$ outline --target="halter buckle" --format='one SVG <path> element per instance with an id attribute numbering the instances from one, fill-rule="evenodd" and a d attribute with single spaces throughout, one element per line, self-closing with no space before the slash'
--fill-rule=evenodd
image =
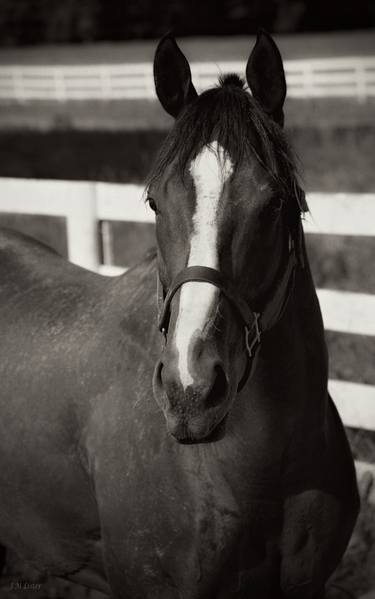
<path id="1" fill-rule="evenodd" d="M 261 332 L 259 326 L 259 322 L 260 313 L 254 313 L 254 321 L 251 327 L 245 326 L 245 343 L 247 352 L 250 358 L 253 357 L 253 351 L 255 346 L 260 343 L 261 337 Z M 251 342 L 249 341 L 250 334 L 255 327 L 255 334 Z"/>

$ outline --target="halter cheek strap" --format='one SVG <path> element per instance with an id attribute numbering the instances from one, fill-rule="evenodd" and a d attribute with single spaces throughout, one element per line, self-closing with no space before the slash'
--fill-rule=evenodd
<path id="1" fill-rule="evenodd" d="M 271 299 L 265 306 L 262 312 L 254 312 L 237 291 L 232 282 L 224 277 L 220 271 L 204 266 L 193 266 L 185 268 L 177 275 L 168 291 L 163 304 L 159 320 L 159 329 L 166 337 L 169 323 L 171 302 L 178 289 L 187 282 L 203 282 L 212 284 L 220 290 L 229 302 L 244 325 L 245 335 L 245 345 L 248 358 L 246 368 L 238 387 L 238 392 L 242 389 L 247 381 L 251 368 L 253 356 L 260 343 L 262 334 L 272 328 L 281 318 L 288 302 L 293 286 L 295 269 L 297 262 L 293 243 L 292 242 L 287 266 Z"/>
<path id="2" fill-rule="evenodd" d="M 285 311 L 294 288 L 295 273 L 297 262 L 294 251 L 290 254 L 287 267 L 274 294 L 261 313 L 254 313 L 255 318 L 252 330 L 245 326 L 245 341 L 248 357 L 244 373 L 238 385 L 238 392 L 242 390 L 246 383 L 251 371 L 252 361 L 251 359 L 259 346 L 261 341 L 261 335 L 265 332 L 273 328 L 281 319 Z M 250 336 L 253 331 L 253 337 Z"/>

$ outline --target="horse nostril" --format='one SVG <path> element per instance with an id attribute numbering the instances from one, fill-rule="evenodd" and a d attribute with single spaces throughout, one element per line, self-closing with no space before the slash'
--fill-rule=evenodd
<path id="1" fill-rule="evenodd" d="M 164 393 L 164 386 L 162 377 L 163 375 L 163 370 L 164 366 L 162 361 L 160 360 L 156 363 L 153 375 L 153 381 L 152 381 L 154 396 L 157 402 L 163 409 L 166 405 L 166 399 Z"/>
<path id="2" fill-rule="evenodd" d="M 214 368 L 215 378 L 210 390 L 206 398 L 206 407 L 214 407 L 219 405 L 227 398 L 229 384 L 223 367 L 218 363 Z"/>
<path id="3" fill-rule="evenodd" d="M 154 374 L 154 384 L 158 385 L 161 388 L 163 384 L 162 381 L 162 375 L 163 363 L 160 359 L 160 361 L 158 361 L 155 367 Z"/>

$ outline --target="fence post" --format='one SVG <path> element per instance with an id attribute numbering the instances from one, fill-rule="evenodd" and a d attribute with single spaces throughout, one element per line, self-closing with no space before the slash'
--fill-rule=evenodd
<path id="1" fill-rule="evenodd" d="M 363 64 L 358 63 L 355 68 L 357 88 L 357 93 L 358 100 L 361 104 L 367 99 L 366 72 Z"/>
<path id="2" fill-rule="evenodd" d="M 22 75 L 22 71 L 18 68 L 13 68 L 12 73 L 12 77 L 15 97 L 16 101 L 17 101 L 21 103 L 25 102 L 25 92 L 23 79 Z"/>
<path id="3" fill-rule="evenodd" d="M 86 268 L 97 272 L 99 268 L 99 240 L 96 201 L 95 183 L 87 184 L 80 189 L 79 197 L 73 198 L 75 201 L 71 203 L 67 211 L 67 233 L 69 260 Z"/>
<path id="4" fill-rule="evenodd" d="M 315 97 L 314 88 L 313 68 L 307 60 L 303 67 L 303 96 L 306 98 L 311 97 Z"/>
<path id="5" fill-rule="evenodd" d="M 101 90 L 101 96 L 103 100 L 110 100 L 112 96 L 112 81 L 110 69 L 110 66 L 106 65 L 99 65 L 99 74 Z"/>
<path id="6" fill-rule="evenodd" d="M 101 241 L 101 245 L 103 264 L 106 265 L 111 265 L 114 263 L 113 248 L 113 244 L 111 226 L 109 222 L 105 220 L 101 221 L 98 221 L 100 229 Z"/>
<path id="7" fill-rule="evenodd" d="M 66 99 L 66 92 L 65 85 L 64 72 L 58 67 L 57 66 L 54 70 L 54 76 L 55 92 L 56 100 L 59 101 L 65 101 Z"/>
<path id="8" fill-rule="evenodd" d="M 150 73 L 146 72 L 144 74 L 144 83 L 147 95 L 147 99 L 154 100 L 156 99 L 155 91 L 154 82 L 153 76 Z"/>

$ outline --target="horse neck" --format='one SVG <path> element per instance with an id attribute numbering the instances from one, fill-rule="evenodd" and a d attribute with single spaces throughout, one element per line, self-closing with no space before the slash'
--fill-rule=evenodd
<path id="1" fill-rule="evenodd" d="M 302 259 L 297 269 L 294 303 L 294 307 L 296 312 L 295 317 L 297 323 L 300 331 L 303 335 L 310 335 L 310 338 L 314 340 L 314 344 L 316 348 L 323 346 L 325 349 L 324 331 L 324 327 L 319 303 L 306 250 L 305 238 L 302 235 L 301 246 L 301 251 Z"/>

